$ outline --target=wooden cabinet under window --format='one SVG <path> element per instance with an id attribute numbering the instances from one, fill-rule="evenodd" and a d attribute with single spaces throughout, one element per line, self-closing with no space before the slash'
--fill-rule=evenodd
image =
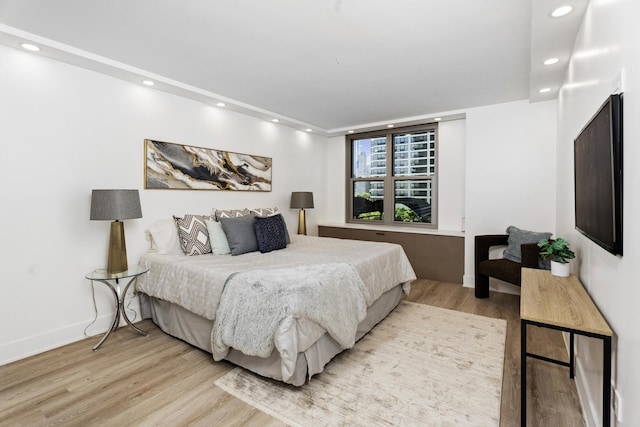
<path id="1" fill-rule="evenodd" d="M 463 284 L 464 264 L 464 237 L 439 234 L 429 234 L 407 231 L 393 231 L 335 226 L 318 225 L 319 237 L 330 237 L 357 240 L 387 242 L 401 244 L 418 278 L 428 279 L 459 284 Z"/>

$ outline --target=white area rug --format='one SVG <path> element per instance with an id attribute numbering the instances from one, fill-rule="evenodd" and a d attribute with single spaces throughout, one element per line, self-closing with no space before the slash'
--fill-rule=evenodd
<path id="1" fill-rule="evenodd" d="M 355 347 L 340 354 L 326 366 L 323 373 L 313 377 L 309 383 L 301 387 L 295 387 L 263 378 L 237 367 L 217 380 L 215 384 L 238 398 L 288 424 L 295 426 L 499 426 L 506 321 L 419 304 L 401 301 L 400 305 L 383 321 L 357 343 Z"/>

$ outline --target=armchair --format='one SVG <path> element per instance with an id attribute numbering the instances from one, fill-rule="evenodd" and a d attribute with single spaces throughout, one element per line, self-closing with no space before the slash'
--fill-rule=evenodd
<path id="1" fill-rule="evenodd" d="M 521 245 L 521 263 L 515 262 L 504 258 L 498 259 L 489 259 L 489 252 L 491 247 L 496 246 L 506 246 L 508 243 L 508 234 L 502 235 L 483 235 L 475 236 L 475 298 L 485 298 L 489 297 L 489 277 L 493 277 L 513 284 L 519 286 L 521 285 L 521 267 L 534 268 L 539 269 L 539 254 L 540 250 L 537 246 L 537 243 L 526 243 Z"/>

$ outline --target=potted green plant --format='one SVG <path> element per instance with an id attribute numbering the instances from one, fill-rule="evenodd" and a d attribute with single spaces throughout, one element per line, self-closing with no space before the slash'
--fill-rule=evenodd
<path id="1" fill-rule="evenodd" d="M 568 242 L 561 238 L 553 240 L 542 239 L 536 244 L 541 250 L 540 255 L 543 259 L 551 261 L 551 271 L 553 275 L 564 277 L 569 276 L 570 269 L 569 260 L 575 258 L 575 253 L 571 250 L 570 250 Z"/>

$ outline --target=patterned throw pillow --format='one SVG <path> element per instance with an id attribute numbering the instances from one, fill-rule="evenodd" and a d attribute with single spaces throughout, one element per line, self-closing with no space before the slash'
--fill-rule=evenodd
<path id="1" fill-rule="evenodd" d="M 286 227 L 284 220 L 281 214 L 264 217 L 255 217 L 254 222 L 254 226 L 259 252 L 264 253 L 286 248 L 287 244 Z"/>
<path id="2" fill-rule="evenodd" d="M 260 217 L 272 216 L 278 213 L 278 208 L 276 207 L 272 207 L 274 208 L 255 208 L 249 209 L 249 212 L 255 214 L 255 216 Z"/>
<path id="3" fill-rule="evenodd" d="M 203 215 L 194 215 L 188 214 L 181 218 L 173 216 L 177 226 L 181 248 L 185 255 L 191 256 L 207 254 L 212 252 L 208 230 L 205 221 L 212 217 Z"/>
<path id="4" fill-rule="evenodd" d="M 221 218 L 238 218 L 250 215 L 249 209 L 243 208 L 245 209 L 237 209 L 223 210 L 213 209 L 213 215 L 216 221 L 220 221 Z"/>

